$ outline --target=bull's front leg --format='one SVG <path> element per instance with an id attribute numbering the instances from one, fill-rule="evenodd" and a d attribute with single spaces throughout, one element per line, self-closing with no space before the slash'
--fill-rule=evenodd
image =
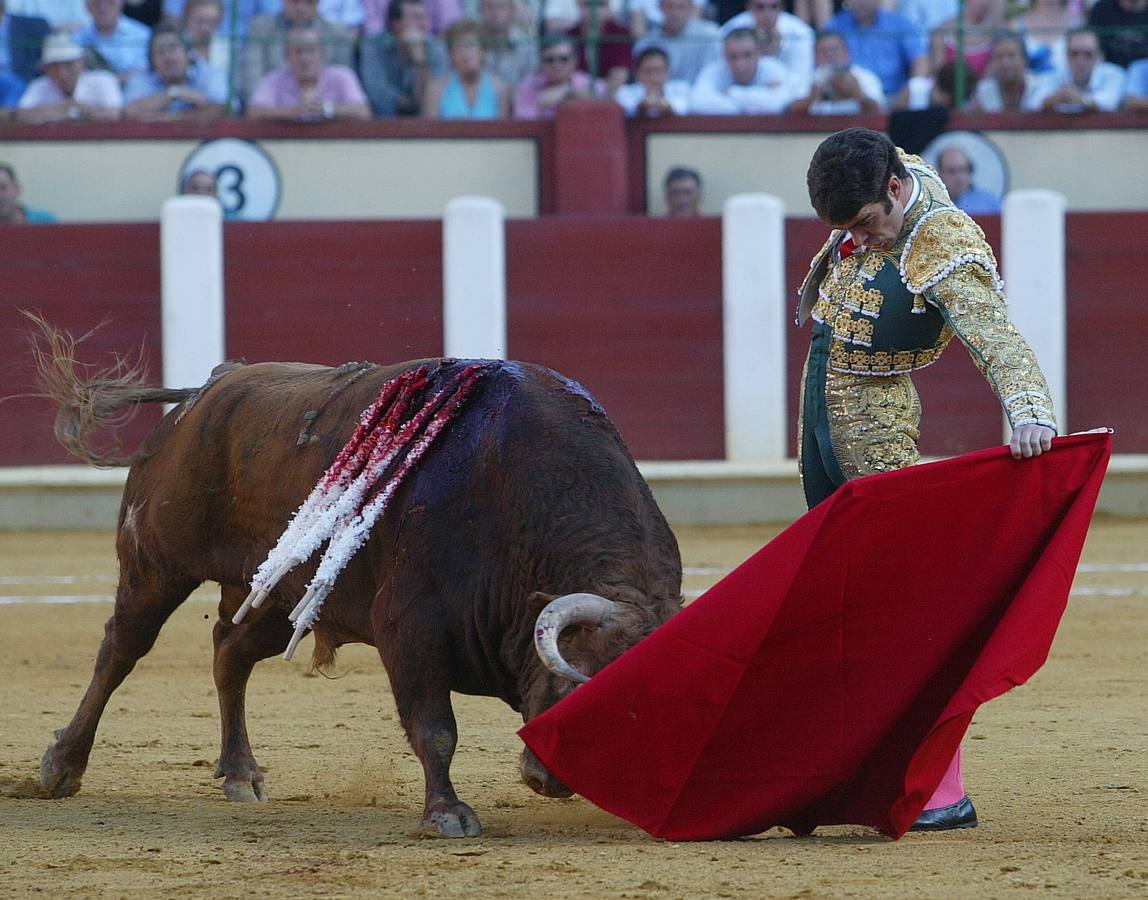
<path id="1" fill-rule="evenodd" d="M 470 806 L 459 799 L 451 782 L 449 770 L 457 742 L 457 726 L 450 699 L 450 691 L 442 676 L 447 657 L 434 654 L 412 653 L 409 644 L 400 652 L 410 658 L 399 660 L 389 659 L 390 654 L 380 651 L 389 673 L 400 719 L 409 741 L 423 767 L 425 783 L 425 800 L 422 825 L 448 837 L 478 836 L 482 832 L 479 819 Z"/>

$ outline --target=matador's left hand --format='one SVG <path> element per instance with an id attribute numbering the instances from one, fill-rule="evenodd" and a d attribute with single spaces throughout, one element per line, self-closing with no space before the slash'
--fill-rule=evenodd
<path id="1" fill-rule="evenodd" d="M 1054 429 L 1043 425 L 1035 424 L 1027 424 L 1019 426 L 1013 430 L 1009 446 L 1012 456 L 1017 459 L 1034 457 L 1038 456 L 1043 452 L 1051 449 L 1052 439 L 1056 433 Z"/>

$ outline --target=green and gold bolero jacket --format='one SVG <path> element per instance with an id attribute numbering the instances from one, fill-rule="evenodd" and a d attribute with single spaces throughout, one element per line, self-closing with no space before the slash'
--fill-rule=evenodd
<path id="1" fill-rule="evenodd" d="M 901 236 L 890 250 L 863 249 L 841 260 L 839 247 L 848 233 L 838 228 L 815 256 L 801 288 L 797 320 L 800 326 L 810 317 L 833 328 L 827 366 L 836 372 L 878 376 L 904 375 L 935 362 L 954 335 L 959 337 L 1000 399 L 1012 427 L 1030 423 L 1056 427 L 1049 389 L 1031 348 L 1009 320 L 995 258 L 978 224 L 954 205 L 938 175 L 920 158 L 902 153 L 902 159 L 920 187 L 920 194 L 906 212 Z"/>

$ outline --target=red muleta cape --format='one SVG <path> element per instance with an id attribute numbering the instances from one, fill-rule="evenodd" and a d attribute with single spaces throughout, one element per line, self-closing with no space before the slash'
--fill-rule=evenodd
<path id="1" fill-rule="evenodd" d="M 803 834 L 822 824 L 862 824 L 898 839 L 915 820 L 939 783 L 978 706 L 1030 678 L 1044 662 L 1063 611 L 1111 450 L 1110 433 L 1057 437 L 1051 450 L 1036 459 L 1016 461 L 1005 446 L 852 481 L 813 509 L 671 620 L 518 733 L 540 760 L 575 792 L 658 837 L 674 840 L 722 839 L 758 833 L 778 824 Z"/>

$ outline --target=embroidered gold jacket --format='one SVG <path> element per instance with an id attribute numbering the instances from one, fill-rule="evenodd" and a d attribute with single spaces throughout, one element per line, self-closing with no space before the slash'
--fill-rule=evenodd
<path id="1" fill-rule="evenodd" d="M 902 159 L 920 186 L 920 194 L 906 213 L 901 235 L 890 250 L 866 249 L 841 259 L 840 246 L 847 232 L 836 229 L 814 258 L 801 288 L 797 320 L 800 326 L 810 316 L 833 329 L 828 366 L 838 372 L 882 376 L 906 374 L 935 362 L 954 335 L 959 337 L 1001 400 L 1011 425 L 1040 424 L 1056 428 L 1050 393 L 1033 351 L 1009 320 L 995 258 L 978 224 L 953 204 L 937 174 L 921 158 L 902 153 Z"/>

